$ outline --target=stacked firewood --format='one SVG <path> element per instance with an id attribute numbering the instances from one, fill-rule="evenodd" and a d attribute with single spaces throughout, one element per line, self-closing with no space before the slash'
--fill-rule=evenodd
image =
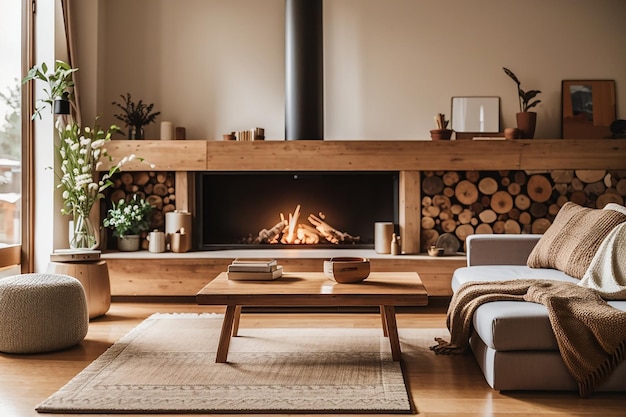
<path id="1" fill-rule="evenodd" d="M 548 172 L 514 171 L 472 171 L 424 172 L 422 186 L 421 251 L 426 252 L 430 246 L 434 246 L 444 233 L 448 239 L 452 236 L 458 239 L 460 247 L 469 234 L 508 233 L 512 234 L 527 233 L 543 233 L 550 225 L 562 205 L 569 200 L 584 206 L 601 208 L 612 202 L 623 204 L 626 196 L 626 171 L 584 170 L 555 170 Z"/>
<path id="2" fill-rule="evenodd" d="M 151 217 L 151 225 L 150 230 L 157 229 L 161 231 L 165 231 L 165 214 L 176 209 L 175 202 L 176 198 L 175 189 L 175 176 L 173 172 L 135 171 L 137 172 L 124 172 L 116 174 L 112 177 L 113 186 L 108 189 L 105 204 L 107 211 L 112 205 L 112 203 L 116 203 L 123 199 L 127 200 L 136 195 L 140 198 L 144 199 L 153 206 Z M 142 238 L 142 245 L 146 250 L 148 242 Z M 106 216 L 106 210 L 101 216 Z"/>

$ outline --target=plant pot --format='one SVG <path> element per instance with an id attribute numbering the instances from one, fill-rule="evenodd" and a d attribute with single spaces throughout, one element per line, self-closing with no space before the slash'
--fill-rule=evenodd
<path id="1" fill-rule="evenodd" d="M 59 115 L 65 115 L 70 114 L 70 104 L 69 100 L 61 99 L 57 99 L 55 100 L 54 101 L 54 114 Z"/>
<path id="2" fill-rule="evenodd" d="M 533 139 L 535 131 L 537 112 L 521 112 L 516 114 L 517 126 L 519 130 L 521 130 L 522 134 L 521 139 Z"/>
<path id="3" fill-rule="evenodd" d="M 117 244 L 118 250 L 127 252 L 128 251 L 138 251 L 140 246 L 140 235 L 125 235 L 127 236 L 117 238 Z"/>
<path id="4" fill-rule="evenodd" d="M 453 131 L 449 129 L 435 129 L 430 131 L 432 141 L 433 140 L 448 140 L 451 138 L 452 134 Z"/>
<path id="5" fill-rule="evenodd" d="M 504 135 L 506 139 L 521 139 L 522 137 L 522 132 L 520 129 L 516 128 L 507 128 L 505 129 L 504 130 Z"/>

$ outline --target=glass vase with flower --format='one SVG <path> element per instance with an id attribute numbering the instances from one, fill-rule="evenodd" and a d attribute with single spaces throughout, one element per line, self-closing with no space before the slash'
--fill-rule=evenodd
<path id="1" fill-rule="evenodd" d="M 63 214 L 72 216 L 69 246 L 74 249 L 96 249 L 99 245 L 99 230 L 93 224 L 89 216 L 94 205 L 103 196 L 103 191 L 112 185 L 111 176 L 120 170 L 123 164 L 134 158 L 134 154 L 125 158 L 107 172 L 103 174 L 101 178 L 97 178 L 97 169 L 101 163 L 100 159 L 108 156 L 105 145 L 111 138 L 112 133 L 117 130 L 116 126 L 112 126 L 106 131 L 96 127 L 86 127 L 82 129 L 75 123 L 69 123 L 63 127 L 58 125 L 60 140 L 58 148 L 58 153 L 61 159 L 60 172 L 57 176 L 59 180 L 57 187 L 62 190 L 63 206 L 61 210 Z"/>

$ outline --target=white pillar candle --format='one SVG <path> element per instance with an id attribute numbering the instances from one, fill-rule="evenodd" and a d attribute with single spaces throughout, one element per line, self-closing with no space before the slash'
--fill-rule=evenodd
<path id="1" fill-rule="evenodd" d="M 161 140 L 173 140 L 174 138 L 174 128 L 172 122 L 166 121 L 162 121 L 160 125 L 160 136 Z"/>
<path id="2" fill-rule="evenodd" d="M 391 243 L 392 237 L 394 230 L 394 224 L 391 222 L 376 222 L 375 225 L 374 238 L 375 236 L 375 252 L 382 254 L 387 254 L 391 253 Z"/>

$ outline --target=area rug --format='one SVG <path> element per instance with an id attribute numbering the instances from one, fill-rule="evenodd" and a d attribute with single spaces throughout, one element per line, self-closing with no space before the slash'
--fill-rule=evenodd
<path id="1" fill-rule="evenodd" d="M 392 361 L 388 339 L 382 337 L 382 329 L 354 328 L 313 328 L 305 329 L 283 328 L 241 328 L 238 337 L 232 338 L 227 363 L 215 363 L 216 349 L 223 317 L 213 314 L 154 314 L 121 339 L 62 388 L 36 408 L 37 412 L 51 413 L 413 413 L 412 405 L 399 363 Z"/>

